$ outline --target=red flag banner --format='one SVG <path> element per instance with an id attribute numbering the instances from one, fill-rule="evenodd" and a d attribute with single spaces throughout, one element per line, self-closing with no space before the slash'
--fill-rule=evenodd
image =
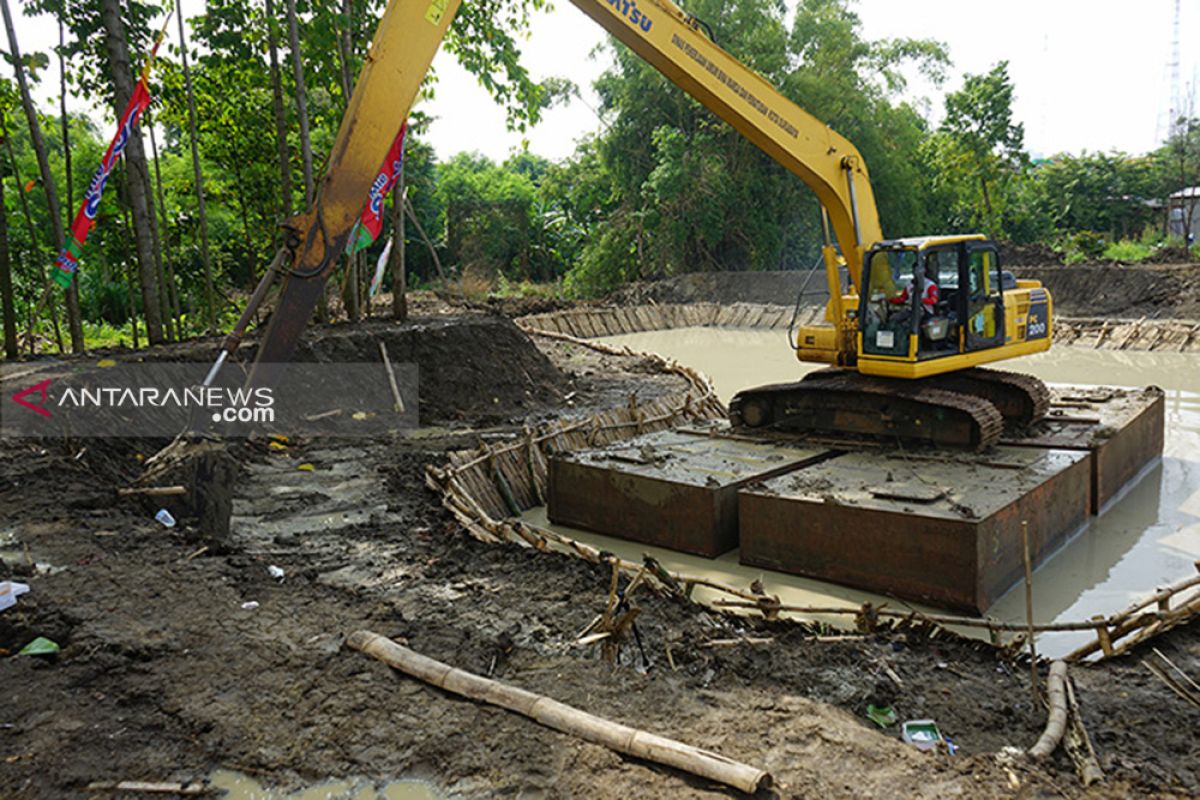
<path id="1" fill-rule="evenodd" d="M 366 206 L 349 240 L 347 249 L 349 253 L 353 254 L 371 245 L 380 235 L 383 225 L 383 202 L 397 182 L 403 162 L 403 146 L 408 123 L 404 123 L 396 136 L 371 186 Z"/>
<path id="2" fill-rule="evenodd" d="M 144 78 L 137 83 L 134 92 L 121 118 L 119 127 L 88 187 L 71 229 L 68 242 L 58 258 L 53 275 L 55 281 L 64 288 L 69 287 L 76 271 L 83 246 L 94 224 L 106 183 L 113 167 L 125 148 L 141 115 L 149 105 L 151 98 Z"/>

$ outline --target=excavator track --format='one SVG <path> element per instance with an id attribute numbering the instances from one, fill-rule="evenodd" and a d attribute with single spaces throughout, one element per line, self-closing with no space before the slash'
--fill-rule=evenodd
<path id="1" fill-rule="evenodd" d="M 1051 397 L 1049 390 L 1041 380 L 1031 375 L 992 369 L 973 368 L 961 371 L 924 379 L 921 384 L 930 387 L 985 399 L 994 405 L 1004 419 L 1006 426 L 1012 430 L 1018 430 L 1046 416 L 1050 411 Z"/>
<path id="2" fill-rule="evenodd" d="M 765 386 L 740 392 L 730 403 L 730 418 L 735 429 L 768 429 L 781 432 L 831 435 L 853 439 L 983 450 L 998 443 L 1005 428 L 1004 418 L 990 400 L 927 385 L 924 381 L 901 381 L 864 375 L 847 369 L 825 369 L 810 374 L 798 382 Z"/>

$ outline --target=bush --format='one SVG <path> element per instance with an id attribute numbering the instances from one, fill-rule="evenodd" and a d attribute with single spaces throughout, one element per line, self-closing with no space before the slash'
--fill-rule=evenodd
<path id="1" fill-rule="evenodd" d="M 1061 240 L 1056 247 L 1064 256 L 1064 263 L 1068 265 L 1098 260 L 1104 257 L 1107 243 L 1103 235 L 1093 231 L 1079 231 Z"/>
<path id="2" fill-rule="evenodd" d="M 1115 261 L 1125 263 L 1138 263 L 1144 261 L 1152 255 L 1154 250 L 1151 246 L 1140 242 L 1129 240 L 1123 240 L 1108 245 L 1105 249 L 1103 255 L 1105 260 Z"/>

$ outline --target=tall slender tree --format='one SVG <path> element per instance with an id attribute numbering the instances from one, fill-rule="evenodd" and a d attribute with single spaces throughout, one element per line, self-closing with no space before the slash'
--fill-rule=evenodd
<path id="1" fill-rule="evenodd" d="M 139 281 L 149 345 L 161 344 L 164 339 L 153 237 L 154 221 L 152 215 L 147 162 L 140 134 L 129 136 L 124 156 L 129 178 L 127 182 L 132 215 L 133 236 L 137 255 Z M 109 59 L 117 116 L 122 113 L 134 92 L 134 81 L 120 0 L 102 0 L 102 22 L 105 32 L 105 46 Z"/>
<path id="2" fill-rule="evenodd" d="M 169 245 L 169 231 L 158 150 L 153 125 L 148 122 L 155 176 L 155 187 L 160 223 L 160 240 L 162 245 L 164 268 L 164 294 L 168 300 L 169 315 L 173 318 L 177 337 L 180 341 L 185 337 L 181 324 L 181 314 L 175 273 Z"/>
<path id="3" fill-rule="evenodd" d="M 35 284 L 45 282 L 47 278 L 46 273 L 48 261 L 44 258 L 40 240 L 25 193 L 21 188 L 23 184 L 8 129 L 6 113 L 0 112 L 0 137 L 3 141 L 17 189 L 17 193 L 26 225 L 31 255 L 35 263 L 33 271 Z M 55 296 L 52 291 L 49 296 L 50 315 L 55 339 L 59 353 L 65 352 L 60 326 Z M 28 326 L 30 354 L 36 347 L 33 328 L 36 322 L 32 305 Z"/>
<path id="4" fill-rule="evenodd" d="M 282 78 L 279 64 L 275 6 L 274 0 L 265 0 L 266 20 L 272 94 L 280 175 L 280 217 L 286 218 L 291 215 L 292 201 L 291 169 L 290 150 L 288 143 L 286 114 L 283 96 Z"/>
<path id="5" fill-rule="evenodd" d="M 195 96 L 189 63 L 186 33 L 180 0 L 174 0 L 179 34 L 179 42 L 188 108 L 189 134 L 195 187 L 197 200 L 197 209 L 201 240 L 201 256 L 204 273 L 206 308 L 209 333 L 216 332 L 215 292 L 208 235 L 208 225 L 203 178 L 199 150 L 197 129 Z"/>
<path id="6" fill-rule="evenodd" d="M 5 357 L 11 360 L 19 356 L 18 347 L 16 317 L 6 209 L 5 205 L 3 176 L 0 174 L 0 309 L 3 315 L 3 336 Z"/>
<path id="7" fill-rule="evenodd" d="M 60 252 L 65 245 L 64 225 L 54 179 L 50 169 L 45 141 L 31 95 L 12 18 L 8 0 L 0 0 L 0 10 L 3 14 L 9 45 L 9 49 L 25 115 L 29 127 L 31 142 L 35 152 L 48 208 L 56 252 Z M 67 294 L 68 316 L 73 352 L 83 352 L 84 344 L 77 290 Z"/>
<path id="8" fill-rule="evenodd" d="M 406 233 L 404 208 L 406 203 L 405 164 L 402 158 L 400 173 L 393 191 L 393 207 L 392 214 L 393 240 L 388 267 L 392 277 L 392 290 L 393 296 L 392 315 L 395 320 L 401 322 L 406 321 L 408 314 L 406 295 Z"/>
<path id="9" fill-rule="evenodd" d="M 302 155 L 305 196 L 305 208 L 311 207 L 314 197 L 313 157 L 311 146 L 306 88 L 302 55 L 300 45 L 296 4 L 295 0 L 286 0 L 287 17 L 294 82 L 294 87 Z"/>

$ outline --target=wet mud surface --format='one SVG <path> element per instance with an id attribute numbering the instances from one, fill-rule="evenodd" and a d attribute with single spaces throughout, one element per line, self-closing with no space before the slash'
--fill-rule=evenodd
<path id="1" fill-rule="evenodd" d="M 380 441 L 290 441 L 282 451 L 257 443 L 230 445 L 237 470 L 229 531 L 213 535 L 186 518 L 171 530 L 154 522 L 152 502 L 114 496 L 141 472 L 140 460 L 165 441 L 0 442 L 0 580 L 12 576 L 33 588 L 0 618 L 0 797 L 80 796 L 92 780 L 189 780 L 222 768 L 243 772 L 265 785 L 292 787 L 334 777 L 425 778 L 448 797 L 730 797 L 731 791 L 558 734 L 512 714 L 450 697 L 342 646 L 348 633 L 366 627 L 451 664 L 537 691 L 603 716 L 677 738 L 769 769 L 787 797 L 1050 797 L 1083 793 L 1063 753 L 1043 767 L 996 758 L 1001 748 L 1031 746 L 1045 719 L 1028 692 L 1027 668 L 978 645 L 905 633 L 879 633 L 830 642 L 799 626 L 737 620 L 641 589 L 633 596 L 649 671 L 631 642 L 614 667 L 574 641 L 606 604 L 609 570 L 568 557 L 476 542 L 463 533 L 424 485 L 424 466 L 548 415 L 581 413 L 681 388 L 677 378 L 654 375 L 639 357 L 600 356 L 581 347 L 498 334 L 456 334 L 446 320 L 442 343 L 413 359 L 445 370 L 423 401 L 422 430 Z M 1092 796 L 1191 795 L 1200 791 L 1200 713 L 1175 696 L 1139 663 L 1147 651 L 1102 667 L 1073 669 L 1083 711 L 1110 781 Z M 961 749 L 958 755 L 921 753 L 900 741 L 895 725 L 881 732 L 864 715 L 867 703 L 894 705 L 901 719 L 933 718 Z M 1193 624 L 1162 637 L 1154 645 L 1192 676 L 1200 675 L 1200 638 Z M 312 348 L 342 353 L 356 333 L 349 328 L 318 333 Z M 12 655 L 37 635 L 63 646 L 52 660 Z M 454 399 L 466 386 L 480 396 L 461 408 Z M 530 373 L 512 378 L 513 364 Z M 749 636 L 763 643 L 728 643 Z"/>

